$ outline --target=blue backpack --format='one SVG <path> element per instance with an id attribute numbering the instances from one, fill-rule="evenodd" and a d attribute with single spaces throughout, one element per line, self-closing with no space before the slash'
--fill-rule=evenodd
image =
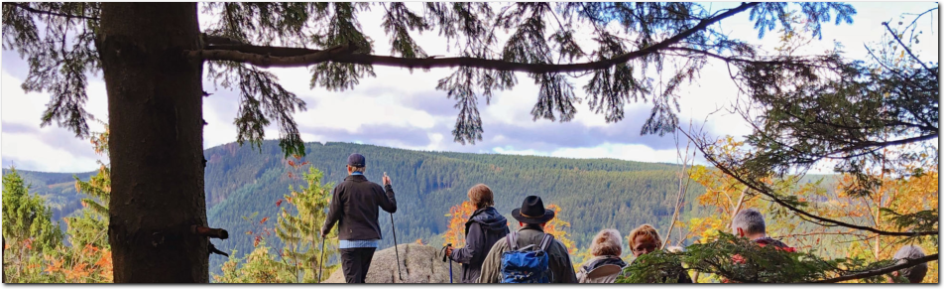
<path id="1" fill-rule="evenodd" d="M 546 250 L 553 241 L 553 236 L 549 234 L 545 234 L 538 248 L 533 244 L 519 249 L 517 245 L 517 232 L 513 232 L 506 237 L 510 250 L 502 253 L 501 266 L 501 283 L 550 283 L 550 277 L 549 260 Z"/>

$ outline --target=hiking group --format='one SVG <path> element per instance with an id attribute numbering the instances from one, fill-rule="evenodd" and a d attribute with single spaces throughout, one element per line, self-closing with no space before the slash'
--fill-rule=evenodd
<path id="1" fill-rule="evenodd" d="M 565 245 L 544 232 L 545 225 L 555 217 L 555 212 L 546 208 L 539 196 L 527 196 L 520 207 L 511 211 L 521 228 L 515 232 L 510 231 L 507 220 L 495 209 L 493 191 L 483 183 L 472 187 L 467 194 L 475 208 L 465 225 L 465 246 L 461 248 L 445 247 L 445 255 L 451 260 L 462 264 L 461 283 L 613 283 L 629 264 L 622 260 L 623 246 L 620 231 L 613 229 L 603 229 L 593 238 L 590 250 L 592 257 L 575 270 Z M 375 251 L 382 237 L 378 222 L 379 208 L 392 214 L 396 212 L 397 205 L 390 178 L 384 172 L 383 187 L 369 181 L 364 175 L 366 160 L 364 156 L 355 153 L 348 157 L 347 169 L 349 176 L 334 189 L 326 220 L 321 229 L 323 239 L 337 222 L 342 271 L 347 283 L 364 283 Z M 731 225 L 732 233 L 751 240 L 760 247 L 771 246 L 790 252 L 797 250 L 766 235 L 765 221 L 761 213 L 754 209 L 743 209 L 736 214 Z M 654 227 L 645 223 L 628 233 L 628 245 L 634 258 L 663 249 L 663 241 Z M 921 264 L 891 273 L 896 276 L 903 276 L 913 283 L 920 283 L 928 272 L 927 264 Z M 916 246 L 903 246 L 895 256 L 900 262 L 925 256 L 923 250 Z M 694 283 L 685 270 L 678 270 L 677 283 Z M 736 263 L 750 262 L 736 255 L 731 258 Z M 670 245 L 666 250 L 677 252 L 684 249 Z M 683 264 L 675 264 L 679 269 Z"/>

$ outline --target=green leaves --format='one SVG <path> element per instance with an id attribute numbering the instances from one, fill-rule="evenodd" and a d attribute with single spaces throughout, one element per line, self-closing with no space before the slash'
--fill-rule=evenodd
<path id="1" fill-rule="evenodd" d="M 282 259 L 280 264 L 299 278 L 298 281 L 306 283 L 320 282 L 323 280 L 317 280 L 317 271 L 321 266 L 330 267 L 323 263 L 321 255 L 331 259 L 336 253 L 336 233 L 332 233 L 328 238 L 326 252 L 322 252 L 320 246 L 323 241 L 320 235 L 321 226 L 325 220 L 330 202 L 333 183 L 321 184 L 324 174 L 313 166 L 309 166 L 309 171 L 303 174 L 308 187 L 301 187 L 296 191 L 290 187 L 291 194 L 284 195 L 285 200 L 289 200 L 287 206 L 283 207 L 278 219 L 276 234 L 285 245 L 282 251 Z M 329 276 L 332 271 L 328 270 L 323 277 Z"/>
<path id="2" fill-rule="evenodd" d="M 51 221 L 51 212 L 45 205 L 41 196 L 29 194 L 29 187 L 24 184 L 23 180 L 17 172 L 15 168 L 11 168 L 10 172 L 3 176 L 3 187 L 2 196 L 3 208 L 2 212 L 3 236 L 12 244 L 18 244 L 22 242 L 29 242 L 31 248 L 40 252 L 51 250 L 60 245 L 62 234 L 57 225 Z"/>
<path id="3" fill-rule="evenodd" d="M 624 270 L 624 275 L 619 278 L 617 283 L 674 283 L 677 279 L 668 277 L 693 271 L 714 275 L 726 282 L 749 283 L 803 283 L 850 275 L 895 265 L 895 260 L 885 260 L 869 263 L 857 258 L 824 259 L 810 253 L 781 250 L 772 245 L 762 247 L 745 238 L 739 238 L 722 232 L 717 240 L 688 246 L 684 253 L 655 252 L 641 256 Z M 863 276 L 860 280 L 868 283 L 884 282 L 884 276 L 876 274 L 871 276 Z"/>

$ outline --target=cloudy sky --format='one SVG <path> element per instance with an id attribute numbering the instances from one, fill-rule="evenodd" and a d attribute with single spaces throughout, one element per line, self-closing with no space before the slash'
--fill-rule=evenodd
<path id="1" fill-rule="evenodd" d="M 449 74 L 451 69 L 436 69 L 426 72 L 376 66 L 376 78 L 364 79 L 353 91 L 333 92 L 309 88 L 311 74 L 307 68 L 272 69 L 285 87 L 300 96 L 307 104 L 308 110 L 294 114 L 305 142 L 342 141 L 418 150 L 537 155 L 576 158 L 613 158 L 637 161 L 674 163 L 678 162 L 675 139 L 671 136 L 640 136 L 639 132 L 651 108 L 649 103 L 628 104 L 623 122 L 607 124 L 602 116 L 589 111 L 586 102 L 578 105 L 578 113 L 572 122 L 562 123 L 545 120 L 532 121 L 530 112 L 537 98 L 537 86 L 525 75 L 518 75 L 519 83 L 513 90 L 498 92 L 487 107 L 483 100 L 479 106 L 484 128 L 483 140 L 473 145 L 454 143 L 451 133 L 458 111 L 444 92 L 435 90 L 437 80 Z M 79 139 L 66 129 L 55 125 L 39 128 L 40 116 L 51 96 L 44 93 L 24 93 L 20 86 L 28 72 L 28 64 L 12 51 L 2 51 L 2 94 L 0 100 L 0 159 L 4 168 L 14 165 L 19 169 L 55 172 L 80 172 L 96 169 L 96 160 L 103 158 L 94 153 L 88 140 Z M 716 136 L 740 136 L 750 132 L 743 120 L 724 111 L 708 115 L 731 104 L 738 93 L 724 66 L 714 63 L 703 69 L 697 82 L 683 88 L 681 123 L 687 126 L 690 120 L 703 125 L 706 131 Z M 834 41 L 843 44 L 847 56 L 862 59 L 867 55 L 862 45 L 877 41 L 882 37 L 882 21 L 895 21 L 904 13 L 920 13 L 936 6 L 935 2 L 860 2 L 852 4 L 858 12 L 852 25 L 824 24 L 823 39 L 805 48 L 808 52 L 821 52 L 832 47 Z M 204 135 L 204 147 L 208 148 L 235 141 L 236 129 L 233 123 L 238 107 L 238 93 L 221 89 L 215 90 L 212 82 L 205 80 L 204 89 L 214 94 L 204 100 L 204 117 L 208 123 Z M 721 27 L 733 37 L 753 41 L 768 49 L 778 44 L 776 35 L 770 34 L 759 40 L 746 12 L 721 22 Z M 87 110 L 100 119 L 107 119 L 107 107 L 104 83 L 100 74 L 89 78 Z M 374 38 L 374 51 L 378 54 L 389 54 L 389 43 L 380 26 L 380 17 L 364 14 L 360 19 L 364 32 Z M 925 39 L 916 51 L 919 55 L 938 55 L 937 15 L 924 18 Z M 434 32 L 417 36 L 419 44 L 431 55 L 451 55 Z M 575 80 L 577 97 L 583 97 L 583 81 Z M 716 10 L 738 3 L 714 3 L 711 7 Z M 265 131 L 269 139 L 279 134 L 274 126 Z M 101 131 L 102 127 L 93 122 L 92 131 Z M 358 118 L 351 117 L 350 110 L 357 108 Z M 201 17 L 201 22 L 207 23 L 209 17 Z"/>

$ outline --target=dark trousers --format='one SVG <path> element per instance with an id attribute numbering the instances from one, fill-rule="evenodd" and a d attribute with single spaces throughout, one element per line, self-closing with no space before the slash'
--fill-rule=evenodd
<path id="1" fill-rule="evenodd" d="M 372 258 L 376 249 L 374 248 L 350 248 L 348 249 L 341 249 L 341 258 L 342 268 L 346 282 L 347 283 L 365 283 L 366 277 Z"/>

